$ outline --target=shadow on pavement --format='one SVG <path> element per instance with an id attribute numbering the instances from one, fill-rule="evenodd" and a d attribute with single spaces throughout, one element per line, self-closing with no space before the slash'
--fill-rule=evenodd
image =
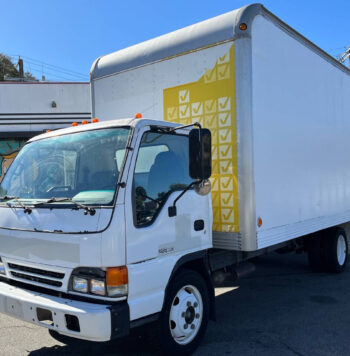
<path id="1" fill-rule="evenodd" d="M 306 256 L 284 255 L 274 254 L 254 260 L 257 268 L 254 273 L 238 281 L 229 281 L 215 291 L 219 292 L 221 287 L 224 292 L 216 297 L 216 311 L 217 321 L 210 323 L 205 337 L 195 355 L 226 354 L 249 355 L 343 355 L 344 340 L 348 339 L 348 326 L 350 322 L 350 304 L 347 297 L 350 293 L 349 271 L 339 275 L 317 274 L 311 273 L 307 264 Z M 78 341 L 71 345 L 58 345 L 51 347 L 45 347 L 31 352 L 30 356 L 53 355 L 148 355 L 160 354 L 156 345 L 154 324 L 131 331 L 130 337 L 112 342 L 100 344 Z"/>
<path id="2" fill-rule="evenodd" d="M 60 344 L 50 347 L 43 347 L 39 349 L 31 352 L 27 355 L 34 356 L 59 355 L 160 355 L 160 352 L 155 340 L 155 325 L 151 324 L 150 325 L 138 328 L 132 331 L 129 337 L 108 342 L 100 343 L 72 339 L 67 345 Z"/>

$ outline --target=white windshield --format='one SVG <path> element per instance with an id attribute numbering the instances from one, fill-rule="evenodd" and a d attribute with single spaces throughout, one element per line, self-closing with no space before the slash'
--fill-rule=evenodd
<path id="1" fill-rule="evenodd" d="M 124 154 L 129 135 L 130 128 L 110 128 L 69 134 L 35 141 L 24 146 L 10 167 L 0 186 L 0 198 L 6 196 L 16 197 L 24 201 L 42 201 L 54 197 L 64 197 L 71 198 L 80 203 L 95 205 L 112 205 L 122 161 L 120 158 L 121 152 Z"/>

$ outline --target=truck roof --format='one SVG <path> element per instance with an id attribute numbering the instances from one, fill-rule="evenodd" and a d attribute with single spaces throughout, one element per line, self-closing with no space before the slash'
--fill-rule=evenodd
<path id="1" fill-rule="evenodd" d="M 303 36 L 270 12 L 262 4 L 252 4 L 229 12 L 195 24 L 135 45 L 97 58 L 92 65 L 90 72 L 90 79 L 91 81 L 116 74 L 127 70 L 174 57 L 229 41 L 235 40 L 244 37 L 251 37 L 251 25 L 254 19 L 258 15 L 262 15 L 268 18 L 287 32 L 331 63 L 349 74 L 350 70 L 327 53 Z M 244 22 L 247 26 L 247 30 L 240 30 L 239 25 Z"/>
<path id="2" fill-rule="evenodd" d="M 129 69 L 170 57 L 181 53 L 185 53 L 217 43 L 232 39 L 234 36 L 234 26 L 236 19 L 245 7 L 244 7 L 195 24 L 138 44 L 98 58 L 93 64 L 90 72 L 91 79 L 95 79 L 114 74 Z"/>
<path id="3" fill-rule="evenodd" d="M 118 119 L 105 121 L 94 123 L 90 123 L 83 125 L 73 126 L 66 128 L 56 130 L 47 132 L 36 136 L 27 141 L 29 142 L 27 143 L 39 140 L 67 134 L 107 128 L 127 126 L 141 128 L 146 126 L 153 125 L 167 127 L 177 127 L 181 125 L 174 123 L 143 118 L 124 118 L 122 119 Z"/>

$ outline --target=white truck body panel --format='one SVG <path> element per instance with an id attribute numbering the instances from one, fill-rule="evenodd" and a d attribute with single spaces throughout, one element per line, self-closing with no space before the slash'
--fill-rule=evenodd
<path id="1" fill-rule="evenodd" d="M 277 25 L 259 15 L 253 20 L 252 35 L 252 108 L 255 194 L 256 200 L 256 215 L 262 217 L 263 223 L 257 234 L 258 248 L 260 248 L 331 226 L 350 221 L 350 142 L 348 138 L 350 134 L 350 120 L 348 116 L 350 109 L 350 79 L 349 74 L 341 70 L 284 31 Z"/>
<path id="2" fill-rule="evenodd" d="M 350 186 L 348 162 L 349 144 L 346 139 L 350 125 L 345 116 L 350 105 L 346 99 L 350 88 L 349 71 L 325 53 L 259 5 L 253 5 L 100 58 L 94 64 L 91 77 L 93 114 L 103 121 L 139 112 L 159 120 L 174 121 L 185 124 L 197 121 L 210 129 L 214 138 L 218 135 L 218 146 L 213 143 L 213 165 L 219 164 L 218 173 L 213 167 L 213 239 L 214 247 L 238 250 L 253 251 L 339 224 L 350 220 Z M 224 206 L 231 196 L 224 189 L 225 162 L 222 156 L 227 148 L 222 124 L 226 120 L 219 108 L 224 108 L 226 95 L 217 98 L 212 94 L 217 108 L 215 112 L 217 123 L 215 128 L 210 126 L 208 101 L 194 102 L 192 87 L 204 79 L 210 81 L 210 74 L 216 69 L 216 80 L 224 79 L 225 57 L 232 48 L 235 83 L 230 99 L 235 102 L 231 108 L 230 119 L 234 127 L 231 140 L 233 155 L 237 155 L 237 162 L 229 166 L 238 184 L 232 186 L 234 203 L 228 207 L 233 211 L 232 227 L 225 220 L 231 212 Z M 167 102 L 169 89 L 178 89 L 179 96 L 178 107 L 168 107 Z M 243 22 L 248 24 L 247 32 L 239 30 L 238 25 Z M 188 101 L 185 96 L 186 90 L 191 91 L 191 97 Z M 188 37 L 193 34 L 192 46 L 188 46 Z M 217 195 L 220 200 L 219 208 L 214 204 Z M 171 108 L 175 108 L 174 120 L 171 120 Z M 258 217 L 262 219 L 262 227 L 257 226 Z M 214 191 L 219 181 L 219 192 Z M 186 113 L 187 104 L 192 105 Z"/>
<path id="3" fill-rule="evenodd" d="M 23 212 L 23 209 L 14 208 L 9 210 L 7 207 L 0 207 L 0 226 L 9 229 L 16 229 L 20 223 L 21 230 L 41 232 L 49 232 L 78 233 L 92 233 L 104 230 L 110 222 L 112 213 L 112 209 L 98 209 L 96 214 L 93 216 L 84 215 L 82 211 L 77 211 L 72 209 L 68 210 L 59 210 L 53 214 L 50 210 L 44 209 L 38 209 L 29 215 Z"/>
<path id="4" fill-rule="evenodd" d="M 93 115 L 102 121 L 115 119 L 119 117 L 128 117 L 133 116 L 136 112 L 140 112 L 144 117 L 153 118 L 160 120 L 163 118 L 163 92 L 164 88 L 174 87 L 183 83 L 184 78 L 189 82 L 193 82 L 203 75 L 206 69 L 214 66 L 218 57 L 223 57 L 233 43 L 230 42 L 187 54 L 180 57 L 170 58 L 164 61 L 158 62 L 148 65 L 138 67 L 133 70 L 126 71 L 92 82 L 94 95 L 93 99 Z"/>

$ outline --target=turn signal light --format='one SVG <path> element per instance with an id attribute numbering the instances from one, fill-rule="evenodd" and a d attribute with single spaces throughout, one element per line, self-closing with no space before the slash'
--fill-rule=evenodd
<path id="1" fill-rule="evenodd" d="M 113 267 L 107 268 L 106 275 L 106 282 L 107 292 L 108 296 L 113 297 L 122 297 L 127 296 L 128 292 L 128 271 L 126 266 L 122 266 L 120 267 Z"/>
<path id="2" fill-rule="evenodd" d="M 107 286 L 118 286 L 126 284 L 128 284 L 128 271 L 126 266 L 122 266 L 120 267 L 113 267 L 107 268 L 106 275 L 106 282 Z"/>
<path id="3" fill-rule="evenodd" d="M 134 117 L 135 118 L 142 118 L 142 114 L 140 113 L 136 113 Z"/>
<path id="4" fill-rule="evenodd" d="M 259 227 L 261 227 L 263 223 L 262 219 L 260 216 L 257 221 L 258 228 Z"/>

